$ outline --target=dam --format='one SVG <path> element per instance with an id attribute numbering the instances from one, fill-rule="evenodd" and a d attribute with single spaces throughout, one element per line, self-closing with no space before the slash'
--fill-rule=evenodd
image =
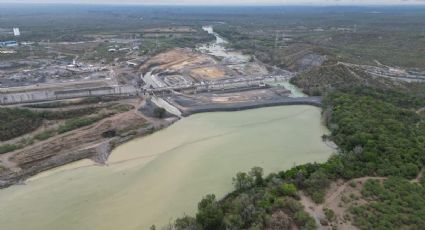
<path id="1" fill-rule="evenodd" d="M 265 108 L 234 112 L 220 112 L 196 114 L 182 119 L 171 126 L 146 137 L 136 139 L 120 146 L 113 151 L 105 166 L 98 165 L 89 160 L 80 161 L 44 172 L 28 180 L 25 185 L 15 185 L 0 191 L 0 222 L 4 229 L 64 230 L 83 229 L 116 230 L 148 229 L 153 223 L 159 228 L 186 214 L 194 214 L 198 203 L 204 195 L 214 193 L 220 198 L 233 189 L 232 178 L 238 171 L 246 171 L 255 166 L 263 167 L 266 174 L 290 168 L 295 164 L 311 162 L 324 162 L 334 151 L 323 142 L 321 136 L 329 131 L 320 123 L 320 109 L 314 106 L 298 105 Z"/>

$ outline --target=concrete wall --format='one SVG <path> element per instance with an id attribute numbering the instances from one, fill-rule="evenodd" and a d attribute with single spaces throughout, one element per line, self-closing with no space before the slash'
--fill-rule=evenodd
<path id="1" fill-rule="evenodd" d="M 322 106 L 322 97 L 303 97 L 301 98 L 285 98 L 269 100 L 261 100 L 252 102 L 230 103 L 220 103 L 201 105 L 194 106 L 188 107 L 182 111 L 182 116 L 189 116 L 196 113 L 212 112 L 221 111 L 235 111 L 266 107 L 288 105 L 308 105 L 320 107 Z"/>
<path id="2" fill-rule="evenodd" d="M 182 115 L 181 111 L 177 108 L 170 104 L 170 103 L 159 97 L 154 96 L 154 97 L 151 98 L 151 101 L 157 106 L 163 108 L 168 112 L 176 116 L 181 117 Z"/>
<path id="3" fill-rule="evenodd" d="M 94 96 L 117 95 L 125 95 L 130 96 L 138 94 L 137 88 L 131 85 L 125 85 L 123 86 L 102 87 L 96 88 L 79 89 L 71 90 L 65 90 L 31 91 L 15 93 L 14 92 L 8 93 L 4 93 L 0 92 L 0 105 L 16 104 L 25 103 L 44 101 L 56 100 L 73 98 Z"/>

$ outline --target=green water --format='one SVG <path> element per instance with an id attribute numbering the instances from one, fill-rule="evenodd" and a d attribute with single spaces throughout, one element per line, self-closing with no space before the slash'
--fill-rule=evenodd
<path id="1" fill-rule="evenodd" d="M 193 214 L 196 209 L 197 202 L 207 193 L 214 193 L 220 197 L 232 190 L 231 178 L 239 171 L 246 171 L 255 166 L 263 167 L 266 173 L 289 168 L 295 164 L 326 160 L 333 151 L 321 141 L 321 135 L 328 131 L 320 124 L 320 109 L 310 106 L 286 106 L 225 113 L 208 113 L 195 115 L 181 120 L 168 128 L 143 138 L 136 139 L 121 146 L 113 151 L 107 166 L 97 166 L 87 159 L 43 173 L 29 180 L 26 185 L 13 186 L 0 191 L 0 229 L 15 230 L 39 229 L 44 230 L 79 230 L 92 229 L 107 230 L 146 229 L 153 224 L 160 226 L 185 213 Z"/>

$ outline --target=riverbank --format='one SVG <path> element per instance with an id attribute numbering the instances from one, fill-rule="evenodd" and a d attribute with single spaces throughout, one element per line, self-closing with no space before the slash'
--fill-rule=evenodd
<path id="1" fill-rule="evenodd" d="M 113 149 L 135 138 L 145 136 L 167 127 L 179 119 L 175 117 L 164 119 L 156 119 L 143 116 L 143 119 L 149 119 L 145 126 L 136 129 L 128 127 L 129 130 L 117 136 L 109 138 L 100 138 L 101 133 L 111 130 L 112 126 L 106 126 L 101 124 L 117 123 L 115 125 L 122 125 L 126 123 L 112 122 L 112 121 L 124 115 L 120 114 L 110 119 L 106 119 L 100 122 L 45 141 L 14 152 L 8 153 L 1 156 L 0 163 L 4 166 L 0 172 L 0 189 L 16 184 L 24 184 L 25 180 L 41 172 L 45 171 L 83 159 L 90 159 L 99 164 L 103 164 L 107 161 L 109 156 Z M 321 97 L 306 97 L 304 98 L 286 98 L 237 103 L 223 103 L 200 105 L 183 108 L 179 107 L 182 112 L 182 116 L 187 117 L 194 114 L 213 112 L 225 112 L 236 111 L 286 105 L 309 105 L 321 107 Z M 138 113 L 140 111 L 132 111 L 128 114 Z M 129 116 L 125 119 L 131 119 Z"/>
<path id="2" fill-rule="evenodd" d="M 212 112 L 223 112 L 238 111 L 252 109 L 268 107 L 290 105 L 309 105 L 319 107 L 321 107 L 322 103 L 322 97 L 305 97 L 301 98 L 283 98 L 271 100 L 266 100 L 249 102 L 235 103 L 221 103 L 201 105 L 188 107 L 183 110 L 182 116 L 189 116 L 193 114 L 199 113 Z"/>

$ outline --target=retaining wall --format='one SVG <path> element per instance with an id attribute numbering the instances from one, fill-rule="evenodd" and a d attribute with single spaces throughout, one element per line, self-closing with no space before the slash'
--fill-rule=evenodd
<path id="1" fill-rule="evenodd" d="M 199 113 L 207 112 L 226 111 L 235 111 L 274 106 L 287 105 L 310 105 L 320 107 L 322 106 L 322 97 L 303 97 L 299 98 L 286 98 L 263 101 L 248 102 L 227 104 L 209 104 L 205 105 L 188 107 L 182 111 L 182 116 L 188 116 L 192 114 Z"/>
<path id="2" fill-rule="evenodd" d="M 66 99 L 84 97 L 95 96 L 118 95 L 134 96 L 138 94 L 137 88 L 131 85 L 125 85 L 123 86 L 100 87 L 96 88 L 77 89 L 67 90 L 52 90 L 40 91 L 14 92 L 0 92 L 0 105 L 4 105 L 25 103 L 45 101 Z"/>

